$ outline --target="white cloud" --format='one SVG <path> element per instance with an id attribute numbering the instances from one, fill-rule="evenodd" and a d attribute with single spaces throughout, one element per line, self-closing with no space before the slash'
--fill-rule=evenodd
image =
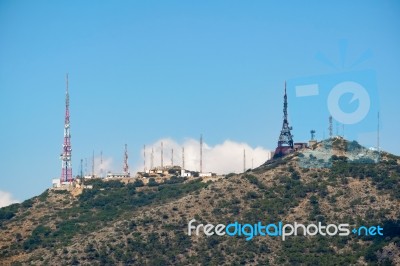
<path id="1" fill-rule="evenodd" d="M 108 171 L 114 172 L 113 171 L 113 160 L 111 157 L 107 157 L 103 155 L 102 157 L 100 156 L 94 157 L 94 171 L 95 175 L 100 176 L 101 176 L 101 172 L 104 177 L 106 176 Z M 93 162 L 92 157 L 91 157 L 82 161 L 82 172 L 84 176 L 88 175 L 92 175 L 92 168 Z M 81 167 L 79 164 L 78 170 L 77 175 L 80 175 Z"/>
<path id="2" fill-rule="evenodd" d="M 253 167 L 257 167 L 269 159 L 270 151 L 261 147 L 252 147 L 246 143 L 240 143 L 226 139 L 222 144 L 218 144 L 214 146 L 209 145 L 203 141 L 203 172 L 214 172 L 218 174 L 226 174 L 232 172 L 238 173 L 243 172 L 243 152 L 245 149 L 246 155 L 246 169 Z M 182 146 L 185 150 L 185 169 L 199 171 L 200 169 L 200 147 L 199 140 L 191 139 L 187 139 L 182 144 L 168 138 L 164 138 L 146 146 L 146 169 L 150 168 L 151 162 L 151 151 L 153 148 L 153 166 L 161 166 L 161 142 L 163 142 L 163 165 L 166 166 L 171 165 L 171 160 L 172 148 L 174 151 L 174 155 L 173 157 L 174 165 L 182 166 Z M 142 148 L 141 152 L 142 164 L 135 169 L 138 171 L 143 171 L 144 165 L 143 161 L 144 157 Z"/>
<path id="3" fill-rule="evenodd" d="M 0 207 L 4 207 L 14 203 L 18 203 L 19 201 L 13 198 L 12 194 L 8 192 L 2 191 L 0 191 Z"/>
<path id="4" fill-rule="evenodd" d="M 100 176 L 102 175 L 104 177 L 106 176 L 108 171 L 114 172 L 113 171 L 113 159 L 110 157 L 104 157 L 106 156 L 100 157 L 100 156 L 94 158 L 94 171 L 95 175 Z M 91 175 L 92 173 L 92 167 L 93 163 L 92 159 L 91 159 L 86 162 L 83 163 L 87 163 L 83 166 L 83 174 L 86 175 Z"/>
<path id="5" fill-rule="evenodd" d="M 102 160 L 99 156 L 98 158 L 95 158 L 95 172 L 99 177 L 102 173 L 103 176 L 106 176 L 108 171 L 111 171 L 112 173 L 113 165 L 113 159 L 110 157 L 103 157 Z M 121 167 L 122 169 L 122 166 Z"/>

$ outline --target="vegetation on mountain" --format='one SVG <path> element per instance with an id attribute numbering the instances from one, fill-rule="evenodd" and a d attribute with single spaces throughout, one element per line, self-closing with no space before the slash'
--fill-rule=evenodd
<path id="1" fill-rule="evenodd" d="M 348 161 L 345 153 L 331 156 L 331 168 L 299 168 L 298 159 L 303 153 L 295 153 L 267 163 L 254 170 L 241 174 L 230 174 L 214 182 L 202 182 L 202 178 L 190 179 L 175 176 L 160 184 L 151 179 L 146 186 L 141 180 L 125 183 L 118 180 L 105 181 L 98 179 L 89 180 L 85 185 L 92 185 L 94 189 L 86 189 L 80 194 L 75 196 L 66 190 L 49 190 L 20 204 L 15 204 L 0 209 L 0 264 L 16 265 L 28 263 L 48 265 L 62 264 L 75 265 L 188 265 L 192 264 L 217 265 L 239 265 L 250 264 L 273 265 L 347 265 L 352 264 L 393 265 L 400 264 L 400 158 L 383 152 L 380 163 Z M 379 225 L 384 228 L 384 236 L 304 236 L 292 236 L 283 241 L 278 237 L 254 237 L 250 242 L 241 237 L 193 235 L 188 237 L 187 230 L 188 221 L 194 218 L 198 223 L 225 224 L 236 222 L 253 224 L 260 221 L 264 223 L 292 222 L 333 224 L 348 223 L 352 226 L 366 226 Z M 334 141 L 335 149 L 340 149 L 345 145 Z"/>

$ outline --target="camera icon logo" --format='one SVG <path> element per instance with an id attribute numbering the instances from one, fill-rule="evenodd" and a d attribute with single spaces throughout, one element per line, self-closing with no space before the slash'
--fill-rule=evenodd
<path id="1" fill-rule="evenodd" d="M 355 71 L 345 72 L 328 75 L 313 76 L 290 79 L 287 82 L 289 109 L 289 121 L 293 127 L 296 141 L 302 141 L 310 138 L 309 133 L 311 129 L 317 130 L 317 138 L 321 139 L 325 139 L 329 137 L 328 127 L 329 125 L 328 119 L 331 115 L 333 119 L 334 135 L 345 136 L 346 139 L 359 141 L 363 134 L 367 135 L 376 132 L 377 126 L 377 114 L 379 110 L 379 101 L 378 92 L 376 84 L 376 73 L 372 70 L 366 70 L 362 71 Z M 370 143 L 361 142 L 366 145 L 373 145 L 376 138 L 370 138 Z"/>
<path id="2" fill-rule="evenodd" d="M 328 110 L 335 120 L 342 124 L 355 124 L 363 120 L 367 115 L 370 109 L 370 98 L 368 93 L 364 87 L 356 82 L 350 81 L 346 81 L 340 83 L 333 87 L 328 96 L 327 102 Z M 353 96 L 349 103 L 351 103 L 357 100 L 359 101 L 358 108 L 353 112 L 349 113 L 342 110 L 340 104 L 340 100 L 342 96 L 347 93 L 351 93 Z"/>

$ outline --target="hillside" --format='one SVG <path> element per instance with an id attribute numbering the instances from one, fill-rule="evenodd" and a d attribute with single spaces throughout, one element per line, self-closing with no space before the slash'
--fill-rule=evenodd
<path id="1" fill-rule="evenodd" d="M 47 190 L 42 194 L 27 201 L 0 209 L 0 265 L 18 265 L 30 263 L 40 265 L 210 265 L 297 265 L 346 265 L 350 264 L 367 265 L 371 264 L 400 265 L 400 157 L 383 152 L 379 163 L 373 163 L 373 159 L 354 155 L 367 152 L 364 147 L 337 138 L 327 150 L 327 142 L 318 143 L 312 150 L 299 151 L 241 174 L 230 174 L 214 182 L 204 182 L 200 179 L 173 178 L 162 184 L 151 182 L 145 186 L 139 181 L 125 183 L 115 180 L 105 182 L 99 179 L 89 181 L 93 188 L 74 195 L 67 191 Z M 194 218 L 198 223 L 225 224 L 236 222 L 254 224 L 258 222 L 273 223 L 280 221 L 291 223 L 348 223 L 351 227 L 381 225 L 384 229 L 384 236 L 292 236 L 283 241 L 278 237 L 266 237 L 256 236 L 248 242 L 244 236 L 208 236 L 204 234 L 187 236 L 188 222 Z M 305 157 L 320 163 L 304 165 Z"/>

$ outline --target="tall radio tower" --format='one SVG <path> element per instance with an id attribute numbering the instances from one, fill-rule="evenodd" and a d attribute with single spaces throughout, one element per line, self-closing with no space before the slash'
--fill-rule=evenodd
<path id="1" fill-rule="evenodd" d="M 275 151 L 274 157 L 280 157 L 288 153 L 292 150 L 293 150 L 294 145 L 293 140 L 293 136 L 291 133 L 292 127 L 289 126 L 288 117 L 288 105 L 286 87 L 286 81 L 285 83 L 284 97 L 283 114 L 283 122 L 281 131 L 279 137 L 278 142 L 278 146 Z"/>
<path id="2" fill-rule="evenodd" d="M 72 150 L 71 145 L 70 124 L 69 102 L 68 80 L 68 73 L 66 76 L 66 104 L 65 115 L 64 134 L 63 151 L 61 155 L 60 154 L 60 158 L 62 162 L 62 171 L 60 181 L 63 182 L 72 182 L 73 180 L 72 171 L 71 152 Z"/>
<path id="3" fill-rule="evenodd" d="M 279 137 L 278 146 L 281 147 L 284 143 L 292 148 L 293 148 L 293 142 L 292 135 L 290 131 L 291 129 L 292 131 L 292 127 L 289 126 L 288 119 L 288 114 L 287 109 L 288 105 L 287 101 L 286 82 L 285 82 L 284 101 L 284 105 L 283 112 L 284 114 L 283 119 L 283 123 L 281 132 Z"/>

